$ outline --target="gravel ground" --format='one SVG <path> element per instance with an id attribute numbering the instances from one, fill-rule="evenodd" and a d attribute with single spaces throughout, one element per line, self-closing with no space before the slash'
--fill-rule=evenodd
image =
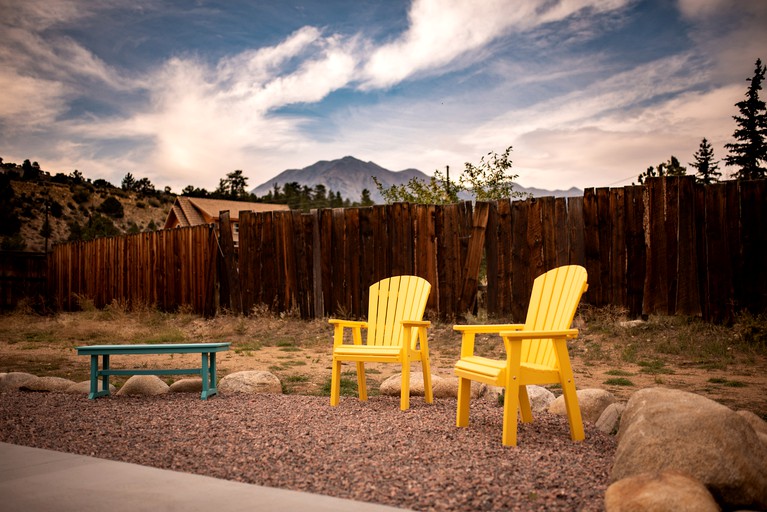
<path id="1" fill-rule="evenodd" d="M 616 441 L 587 424 L 585 442 L 571 443 L 566 419 L 541 412 L 532 424 L 520 424 L 516 449 L 501 446 L 502 408 L 483 400 L 473 400 L 469 429 L 454 427 L 456 400 L 444 399 L 426 405 L 421 397 L 412 399 L 410 411 L 399 411 L 399 398 L 376 396 L 365 402 L 345 397 L 337 408 L 330 408 L 327 397 L 288 395 L 222 395 L 202 402 L 196 394 L 173 393 L 154 397 L 106 397 L 91 401 L 77 394 L 0 391 L 0 441 L 269 486 L 303 491 L 418 510 L 601 510 Z"/>

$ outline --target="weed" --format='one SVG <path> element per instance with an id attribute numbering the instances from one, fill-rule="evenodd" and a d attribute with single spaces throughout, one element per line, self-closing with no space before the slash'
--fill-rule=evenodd
<path id="1" fill-rule="evenodd" d="M 624 377 L 617 377 L 615 378 L 608 379 L 603 383 L 607 385 L 622 386 L 634 386 L 634 383 L 628 379 Z"/>
<path id="2" fill-rule="evenodd" d="M 720 384 L 727 387 L 734 387 L 739 388 L 746 387 L 749 385 L 745 382 L 734 380 L 729 380 L 725 378 L 710 378 L 707 382 L 714 384 Z"/>
<path id="3" fill-rule="evenodd" d="M 665 367 L 665 362 L 656 359 L 656 360 L 647 361 L 645 360 L 639 362 L 638 365 L 642 367 L 640 371 L 641 373 L 650 374 L 672 374 L 675 372 L 673 370 Z"/>
<path id="4" fill-rule="evenodd" d="M 357 384 L 356 379 L 346 379 L 342 377 L 340 381 L 340 392 L 341 396 L 357 396 Z M 323 385 L 321 394 L 324 396 L 330 396 L 331 386 L 331 379 L 329 376 Z"/>
<path id="5" fill-rule="evenodd" d="M 623 370 L 617 369 L 615 370 L 610 370 L 606 372 L 604 372 L 608 375 L 622 377 L 633 376 L 636 374 Z"/>

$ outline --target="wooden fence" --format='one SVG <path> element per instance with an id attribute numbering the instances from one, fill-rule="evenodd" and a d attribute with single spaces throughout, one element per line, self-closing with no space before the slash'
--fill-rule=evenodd
<path id="1" fill-rule="evenodd" d="M 217 236 L 210 225 L 99 239 L 88 242 L 75 242 L 55 246 L 49 258 L 49 289 L 57 308 L 69 310 L 81 307 L 78 302 L 83 299 L 92 301 L 95 306 L 101 308 L 115 301 L 128 305 L 154 305 L 164 310 L 172 310 L 186 306 L 198 314 L 213 315 L 216 310 L 216 290 L 218 255 Z"/>
<path id="2" fill-rule="evenodd" d="M 0 251 L 0 309 L 13 309 L 23 300 L 30 300 L 34 306 L 42 304 L 47 294 L 47 263 L 46 254 L 41 252 Z"/>
<path id="3" fill-rule="evenodd" d="M 305 213 L 286 211 L 241 214 L 237 252 L 225 221 L 219 242 L 207 226 L 57 246 L 51 259 L 51 283 L 61 307 L 72 307 L 75 294 L 92 299 L 97 306 L 114 300 L 141 301 L 169 310 L 188 304 L 195 312 L 213 314 L 218 305 L 247 314 L 255 305 L 265 305 L 277 312 L 297 310 L 304 319 L 338 314 L 357 317 L 366 315 L 368 286 L 381 278 L 398 274 L 416 274 L 433 283 L 427 310 L 431 318 L 453 319 L 476 309 L 480 300 L 491 316 L 523 322 L 533 278 L 550 268 L 564 264 L 582 264 L 589 272 L 589 289 L 583 301 L 598 306 L 610 304 L 628 309 L 632 317 L 656 313 L 692 315 L 719 322 L 729 321 L 741 307 L 760 313 L 767 308 L 767 242 L 764 229 L 766 180 L 698 186 L 692 177 L 650 179 L 645 186 L 587 189 L 582 198 L 552 198 L 445 205 L 399 204 L 361 208 L 326 209 Z"/>

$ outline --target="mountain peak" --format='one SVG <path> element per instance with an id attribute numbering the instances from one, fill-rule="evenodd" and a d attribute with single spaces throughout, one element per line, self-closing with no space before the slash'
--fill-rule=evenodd
<path id="1" fill-rule="evenodd" d="M 250 192 L 260 197 L 273 190 L 276 184 L 281 187 L 288 183 L 296 182 L 302 186 L 314 187 L 320 184 L 324 185 L 328 192 L 340 193 L 343 198 L 352 201 L 359 201 L 364 189 L 369 190 L 372 201 L 383 204 L 383 198 L 377 189 L 373 180 L 373 176 L 386 188 L 396 185 L 404 185 L 414 177 L 427 182 L 431 178 L 418 169 L 410 168 L 399 171 L 391 171 L 380 166 L 371 161 L 365 162 L 353 156 L 348 155 L 338 159 L 329 161 L 321 160 L 302 169 L 287 169 L 270 180 L 259 185 Z M 536 197 L 549 196 L 575 196 L 582 195 L 582 191 L 574 187 L 568 190 L 549 191 L 544 189 L 526 188 L 515 184 L 515 190 L 525 193 L 529 193 Z"/>

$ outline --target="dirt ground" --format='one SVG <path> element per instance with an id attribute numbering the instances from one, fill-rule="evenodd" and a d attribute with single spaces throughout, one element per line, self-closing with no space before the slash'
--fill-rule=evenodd
<path id="1" fill-rule="evenodd" d="M 328 394 L 331 359 L 332 327 L 324 320 L 309 321 L 273 316 L 240 317 L 223 315 L 208 320 L 188 315 L 165 315 L 150 313 L 139 315 L 110 312 L 81 312 L 45 317 L 19 314 L 0 316 L 0 372 L 22 371 L 41 376 L 52 375 L 79 381 L 88 379 L 89 359 L 76 354 L 75 346 L 109 343 L 139 343 L 232 342 L 231 350 L 218 354 L 219 377 L 242 370 L 267 370 L 281 379 L 285 393 L 320 395 Z M 580 321 L 581 335 L 569 344 L 578 389 L 601 388 L 609 390 L 620 400 L 627 400 L 637 389 L 659 386 L 681 389 L 706 396 L 735 409 L 747 409 L 767 420 L 767 355 L 760 351 L 745 350 L 733 340 L 732 347 L 718 338 L 732 335 L 730 331 L 702 328 L 683 331 L 690 346 L 718 342 L 722 347 L 722 354 L 697 352 L 680 344 L 679 324 L 628 323 L 628 327 L 593 325 Z M 449 324 L 434 323 L 428 332 L 433 374 L 453 379 L 452 369 L 460 350 L 460 337 Z M 159 368 L 192 367 L 199 365 L 199 355 L 113 356 L 111 363 L 114 368 Z M 394 364 L 366 364 L 370 393 L 375 395 L 381 382 L 401 370 Z M 477 340 L 477 354 L 502 358 L 504 353 L 502 340 L 496 336 Z M 344 366 L 347 393 L 354 393 L 354 365 Z M 112 382 L 119 385 L 126 379 L 113 376 Z M 184 376 L 169 376 L 168 382 Z"/>

